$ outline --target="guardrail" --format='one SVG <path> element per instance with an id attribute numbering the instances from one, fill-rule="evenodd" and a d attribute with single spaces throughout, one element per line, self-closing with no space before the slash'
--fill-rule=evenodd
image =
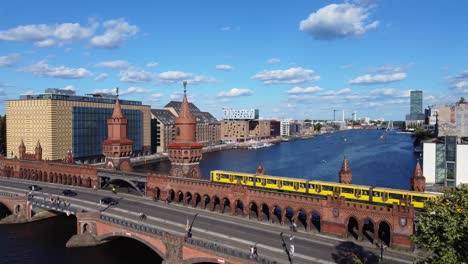
<path id="1" fill-rule="evenodd" d="M 52 202 L 47 201 L 43 201 L 35 199 L 28 199 L 30 203 L 34 206 L 39 206 L 37 207 L 45 208 L 49 210 L 52 210 L 70 214 L 76 215 L 77 211 L 77 209 L 69 205 L 64 205 Z"/>
<path id="2" fill-rule="evenodd" d="M 213 242 L 209 242 L 204 240 L 190 238 L 192 239 L 187 239 L 186 243 L 195 246 L 204 248 L 209 250 L 239 258 L 247 260 L 252 260 L 250 254 L 245 252 L 230 248 L 219 245 Z M 139 224 L 129 221 L 105 215 L 101 215 L 100 218 L 102 220 L 111 223 L 124 226 L 135 230 L 144 232 L 160 236 L 163 236 L 164 231 L 158 229 L 147 225 Z M 266 264 L 270 264 L 277 263 L 276 261 L 272 261 L 264 257 L 258 256 L 255 261 L 258 263 Z"/>
<path id="3" fill-rule="evenodd" d="M 12 197 L 19 196 L 16 194 L 14 194 L 6 192 L 0 191 L 0 196 Z"/>

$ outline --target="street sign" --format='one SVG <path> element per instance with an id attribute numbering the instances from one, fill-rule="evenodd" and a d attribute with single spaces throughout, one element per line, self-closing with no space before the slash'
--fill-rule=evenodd
<path id="1" fill-rule="evenodd" d="M 225 263 L 225 259 L 220 257 L 217 258 L 217 263 L 220 264 L 224 264 Z"/>

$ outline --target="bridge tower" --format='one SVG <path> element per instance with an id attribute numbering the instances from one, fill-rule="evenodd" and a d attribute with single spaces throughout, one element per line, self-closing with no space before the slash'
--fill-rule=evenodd
<path id="1" fill-rule="evenodd" d="M 131 170 L 130 155 L 133 150 L 133 141 L 127 138 L 127 126 L 128 120 L 123 116 L 122 111 L 118 97 L 118 87 L 117 89 L 117 96 L 113 112 L 112 117 L 107 119 L 108 133 L 108 138 L 103 143 L 103 153 L 105 156 L 105 164 L 106 168 L 114 168 L 118 170 L 128 171 Z"/>
<path id="2" fill-rule="evenodd" d="M 352 179 L 352 175 L 346 156 L 345 156 L 343 161 L 341 169 L 339 173 L 339 182 L 342 183 L 347 184 L 351 184 Z"/>
<path id="3" fill-rule="evenodd" d="M 23 139 L 22 139 L 20 144 L 18 148 L 18 157 L 20 160 L 23 159 L 26 153 L 26 149 Z"/>
<path id="4" fill-rule="evenodd" d="M 38 139 L 35 149 L 35 157 L 37 161 L 42 161 L 42 147 Z"/>
<path id="5" fill-rule="evenodd" d="M 195 141 L 196 125 L 196 120 L 193 116 L 190 110 L 186 94 L 186 88 L 187 82 L 183 81 L 184 89 L 184 94 L 179 116 L 175 117 L 174 124 L 175 122 L 176 136 L 174 142 L 169 143 L 168 147 L 169 151 L 169 158 L 171 162 L 171 168 L 170 175 L 172 176 L 188 178 L 201 178 L 201 173 L 199 167 L 199 163 L 202 158 L 202 144 Z"/>
<path id="6" fill-rule="evenodd" d="M 423 177 L 423 172 L 420 165 L 419 161 L 418 159 L 415 169 L 414 174 L 411 180 L 412 180 L 412 189 L 415 191 L 420 192 L 424 192 L 425 190 L 425 183 L 426 183 L 424 175 Z"/>

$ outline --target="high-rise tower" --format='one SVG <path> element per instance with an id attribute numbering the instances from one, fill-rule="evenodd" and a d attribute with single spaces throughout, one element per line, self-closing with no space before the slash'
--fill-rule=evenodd
<path id="1" fill-rule="evenodd" d="M 201 178 L 201 173 L 199 167 L 199 163 L 202 158 L 202 144 L 195 141 L 196 125 L 196 120 L 191 113 L 186 94 L 186 88 L 187 82 L 183 81 L 184 89 L 184 94 L 179 116 L 174 118 L 174 123 L 176 132 L 175 141 L 168 144 L 169 154 L 169 158 L 171 162 L 171 168 L 170 175 L 172 176 L 188 178 Z"/>
<path id="2" fill-rule="evenodd" d="M 106 168 L 114 168 L 118 170 L 128 171 L 131 170 L 130 155 L 133 150 L 133 141 L 127 138 L 127 126 L 128 120 L 123 116 L 120 104 L 118 97 L 118 87 L 117 90 L 117 96 L 112 117 L 107 119 L 108 133 L 108 138 L 103 143 L 103 151 L 106 158 L 105 163 Z"/>

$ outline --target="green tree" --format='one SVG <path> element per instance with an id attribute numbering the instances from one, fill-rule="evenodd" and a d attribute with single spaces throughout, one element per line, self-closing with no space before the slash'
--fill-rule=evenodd
<path id="1" fill-rule="evenodd" d="M 426 212 L 419 216 L 419 220 L 416 226 L 417 230 L 416 234 L 412 237 L 414 242 L 422 249 L 428 250 L 430 256 L 422 261 L 422 263 L 468 263 L 468 185 L 462 184 L 457 187 L 443 192 L 445 193 L 436 200 L 427 202 Z"/>
<path id="2" fill-rule="evenodd" d="M 314 125 L 314 131 L 319 132 L 320 132 L 321 128 L 322 128 L 322 124 L 318 123 Z"/>

